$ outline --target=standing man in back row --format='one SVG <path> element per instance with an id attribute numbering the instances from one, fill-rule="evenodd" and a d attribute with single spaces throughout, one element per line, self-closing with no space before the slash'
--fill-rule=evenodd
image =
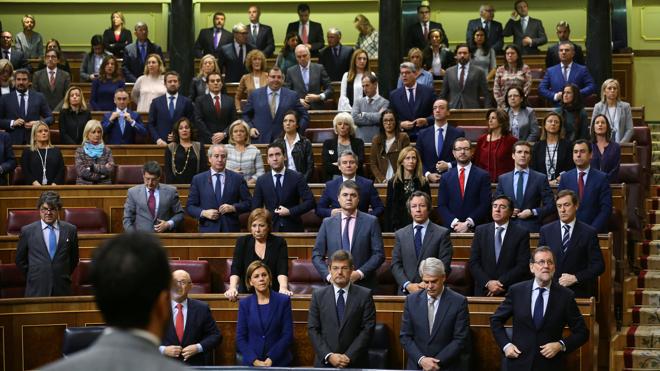
<path id="1" fill-rule="evenodd" d="M 222 12 L 216 12 L 213 16 L 213 27 L 207 28 L 200 30 L 198 37 L 193 47 L 195 58 L 200 58 L 207 54 L 216 55 L 220 54 L 220 49 L 223 45 L 230 44 L 233 40 L 232 34 L 224 28 L 225 20 L 225 14 Z"/>
<path id="2" fill-rule="evenodd" d="M 309 5 L 305 3 L 298 4 L 297 12 L 299 17 L 299 21 L 289 23 L 287 27 L 286 34 L 293 32 L 297 33 L 305 46 L 309 49 L 313 57 L 318 57 L 320 50 L 325 46 L 324 34 L 322 24 L 309 20 L 310 14 L 310 9 Z"/>
<path id="3" fill-rule="evenodd" d="M 420 5 L 417 8 L 418 21 L 409 27 L 406 33 L 406 39 L 405 48 L 406 54 L 411 48 L 415 47 L 424 50 L 428 43 L 428 35 L 431 30 L 438 29 L 442 31 L 443 38 L 440 42 L 447 47 L 449 44 L 446 33 L 443 28 L 441 23 L 430 21 L 431 15 L 431 9 L 428 1 L 422 1 Z"/>
<path id="4" fill-rule="evenodd" d="M 514 42 L 521 50 L 523 55 L 532 54 L 540 54 L 538 47 L 547 43 L 547 37 L 541 20 L 528 16 L 528 4 L 526 0 L 517 0 L 514 5 L 514 10 L 503 31 L 503 36 L 513 36 Z"/>
<path id="5" fill-rule="evenodd" d="M 261 9 L 256 5 L 251 5 L 248 10 L 249 24 L 248 23 L 249 31 L 249 42 L 255 46 L 259 50 L 263 52 L 268 58 L 272 57 L 275 47 L 274 39 L 272 29 L 270 26 L 260 23 Z M 265 69 L 264 65 L 261 69 Z"/>

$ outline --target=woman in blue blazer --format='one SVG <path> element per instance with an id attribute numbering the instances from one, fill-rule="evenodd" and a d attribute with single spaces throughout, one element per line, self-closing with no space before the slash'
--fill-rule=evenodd
<path id="1" fill-rule="evenodd" d="M 610 183 L 614 183 L 618 182 L 618 176 L 621 159 L 621 146 L 613 139 L 613 130 L 607 116 L 603 114 L 598 114 L 593 119 L 590 131 L 591 135 L 592 155 L 590 166 L 607 174 Z"/>
<path id="2" fill-rule="evenodd" d="M 274 366 L 285 367 L 289 366 L 292 360 L 290 349 L 293 339 L 291 302 L 289 296 L 274 291 L 270 289 L 272 278 L 268 265 L 257 259 L 248 266 L 246 274 L 246 285 L 250 290 L 254 289 L 255 293 L 240 301 L 236 334 L 237 350 L 242 356 L 243 365 L 248 366 L 267 367 Z"/>

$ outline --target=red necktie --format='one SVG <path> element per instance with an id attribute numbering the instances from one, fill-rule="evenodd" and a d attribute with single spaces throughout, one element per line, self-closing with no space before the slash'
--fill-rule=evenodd
<path id="1" fill-rule="evenodd" d="M 580 200 L 582 200 L 583 196 L 584 188 L 584 178 L 585 172 L 581 171 L 580 173 L 579 171 L 578 190 L 578 195 Z"/>
<path id="2" fill-rule="evenodd" d="M 424 39 L 427 40 L 428 38 L 428 24 L 425 23 L 424 26 Z"/>
<path id="3" fill-rule="evenodd" d="M 50 76 L 49 81 L 50 87 L 52 91 L 55 87 L 55 72 L 53 71 L 49 71 Z"/>
<path id="4" fill-rule="evenodd" d="M 182 309 L 182 304 L 178 302 L 177 307 L 177 313 L 175 327 L 177 338 L 178 338 L 180 343 L 182 343 L 184 330 L 184 321 Z"/>
<path id="5" fill-rule="evenodd" d="M 465 168 L 460 168 L 459 179 L 459 183 L 461 199 L 463 199 L 464 195 L 465 174 Z"/>
<path id="6" fill-rule="evenodd" d="M 460 68 L 461 69 L 460 74 L 460 79 L 459 81 L 460 87 L 462 90 L 464 86 L 465 76 L 465 66 L 463 65 L 461 65 Z"/>
<path id="7" fill-rule="evenodd" d="M 301 39 L 304 44 L 307 44 L 308 42 L 308 37 L 307 28 L 306 24 L 303 24 L 301 28 L 302 28 L 301 33 Z"/>
<path id="8" fill-rule="evenodd" d="M 214 105 L 217 116 L 218 114 L 219 116 L 221 108 L 220 107 L 220 103 L 219 96 L 216 95 L 214 98 L 215 102 Z"/>
<path id="9" fill-rule="evenodd" d="M 154 217 L 155 219 L 156 209 L 156 203 L 155 199 L 154 190 L 149 190 L 149 193 L 148 202 L 147 202 L 149 210 L 153 218 Z"/>

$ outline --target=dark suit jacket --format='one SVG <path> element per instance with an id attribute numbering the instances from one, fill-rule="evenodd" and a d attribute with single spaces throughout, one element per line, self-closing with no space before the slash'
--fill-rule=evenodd
<path id="1" fill-rule="evenodd" d="M 184 347 L 199 343 L 203 349 L 203 353 L 199 353 L 189 358 L 185 363 L 186 365 L 197 366 L 211 365 L 213 353 L 222 340 L 222 336 L 219 330 L 208 306 L 205 302 L 189 298 L 187 300 L 187 311 L 183 336 L 183 341 L 179 342 L 175 329 L 174 321 L 170 319 L 168 328 L 165 333 L 161 344 L 165 346 L 174 345 Z"/>
<path id="2" fill-rule="evenodd" d="M 476 226 L 483 223 L 488 219 L 491 201 L 490 180 L 489 173 L 472 164 L 468 178 L 465 186 L 464 197 L 462 200 L 460 194 L 458 171 L 457 167 L 453 167 L 442 176 L 439 183 L 438 200 L 438 208 L 444 227 L 451 228 L 452 221 L 456 218 L 460 221 L 465 221 L 468 217 L 472 219 Z"/>
<path id="3" fill-rule="evenodd" d="M 22 126 L 13 128 L 10 127 L 11 121 L 22 117 L 26 121 L 31 121 L 40 120 L 49 125 L 53 122 L 52 114 L 46 100 L 42 94 L 33 90 L 28 90 L 27 109 L 27 115 L 19 111 L 19 93 L 15 90 L 7 94 L 3 95 L 0 99 L 0 128 L 9 133 L 13 145 L 17 145 L 29 143 L 31 133 Z"/>
<path id="4" fill-rule="evenodd" d="M 496 263 L 495 248 L 495 223 L 491 223 L 477 226 L 472 242 L 469 263 L 469 269 L 474 279 L 475 284 L 474 291 L 474 296 L 486 296 L 487 292 L 486 283 L 491 280 L 499 280 L 507 291 L 511 285 L 529 278 L 529 263 L 530 257 L 529 232 L 513 223 L 509 223 L 506 229 L 499 258 Z"/>
<path id="5" fill-rule="evenodd" d="M 610 216 L 612 212 L 612 195 L 607 174 L 595 169 L 590 168 L 584 188 L 583 198 L 579 202 L 579 206 L 577 212 L 577 219 L 591 226 L 600 233 L 604 233 L 608 232 L 608 225 Z M 569 189 L 578 194 L 578 180 L 577 169 L 573 168 L 562 175 L 557 190 Z"/>
<path id="6" fill-rule="evenodd" d="M 230 83 L 239 82 L 242 76 L 248 72 L 244 64 L 244 60 L 249 52 L 255 48 L 250 43 L 245 44 L 245 54 L 242 61 L 236 53 L 236 50 L 232 41 L 231 43 L 224 45 L 220 48 L 220 52 L 218 56 L 221 66 L 220 66 L 225 74 L 224 83 Z"/>
<path id="7" fill-rule="evenodd" d="M 272 118 L 268 96 L 267 87 L 263 87 L 253 91 L 249 96 L 243 112 L 243 118 L 252 128 L 256 128 L 260 133 L 260 137 L 251 139 L 253 144 L 262 143 L 270 143 L 280 136 L 282 132 L 282 123 L 284 118 L 284 114 L 289 110 L 293 110 L 297 112 L 299 119 L 299 134 L 302 136 L 308 125 L 309 117 L 307 110 L 301 105 L 297 93 L 287 88 L 281 88 L 279 91 L 279 102 L 275 116 Z"/>
<path id="8" fill-rule="evenodd" d="M 429 329 L 427 290 L 422 290 L 406 297 L 400 333 L 401 344 L 408 356 L 406 370 L 421 369 L 417 362 L 422 356 L 432 357 L 438 359 L 442 370 L 458 371 L 462 370 L 460 359 L 462 354 L 470 351 L 469 311 L 466 298 L 445 286 L 441 294 L 433 325 L 433 329 Z"/>
<path id="9" fill-rule="evenodd" d="M 552 104 L 557 105 L 559 102 L 554 101 L 554 95 L 562 90 L 566 84 L 571 83 L 575 84 L 580 88 L 580 92 L 583 97 L 593 94 L 595 91 L 595 84 L 586 66 L 573 62 L 571 66 L 570 73 L 567 81 L 564 78 L 561 64 L 556 65 L 548 68 L 539 86 L 539 94 L 548 100 Z"/>
<path id="10" fill-rule="evenodd" d="M 428 40 L 424 36 L 422 26 L 420 22 L 415 22 L 414 24 L 408 27 L 406 34 L 406 42 L 405 46 L 406 52 L 411 48 L 416 47 L 423 51 L 428 44 Z M 446 33 L 442 26 L 442 24 L 440 23 L 429 21 L 429 32 L 434 29 L 441 29 L 443 36 L 441 43 L 445 45 L 445 46 L 449 46 L 448 38 Z"/>
<path id="11" fill-rule="evenodd" d="M 76 226 L 63 221 L 58 221 L 60 230 L 56 251 L 52 261 L 49 254 L 47 245 L 42 232 L 41 220 L 22 226 L 16 252 L 16 265 L 23 273 L 26 279 L 25 297 L 62 296 L 71 295 L 71 276 L 78 263 L 79 256 L 77 230 Z"/>
<path id="12" fill-rule="evenodd" d="M 130 44 L 125 47 L 122 65 L 122 69 L 124 76 L 126 82 L 135 82 L 137 78 L 143 75 L 144 67 L 144 63 L 141 58 L 140 50 L 138 46 L 138 40 Z M 151 42 L 150 40 L 147 40 L 146 52 L 146 56 L 153 54 L 157 54 L 162 58 L 164 57 L 160 46 Z"/>
<path id="13" fill-rule="evenodd" d="M 0 185 L 7 185 L 9 181 L 8 177 L 13 171 L 17 165 L 14 154 L 11 142 L 10 136 L 5 132 L 0 132 Z"/>
<path id="14" fill-rule="evenodd" d="M 109 29 L 104 30 L 103 37 L 103 42 L 105 49 L 109 51 L 119 58 L 123 57 L 124 50 L 126 46 L 132 42 L 132 36 L 131 31 L 125 28 L 121 30 L 119 41 L 116 41 L 113 29 Z"/>
<path id="15" fill-rule="evenodd" d="M 55 84 L 54 89 L 51 89 L 47 67 L 34 73 L 32 80 L 32 89 L 41 93 L 46 100 L 50 109 L 54 110 L 63 99 L 67 90 L 71 82 L 71 77 L 69 73 L 63 70 L 58 68 L 55 77 Z"/>
<path id="16" fill-rule="evenodd" d="M 263 52 L 267 58 L 271 58 L 275 49 L 275 44 L 273 34 L 272 27 L 261 23 L 259 23 L 258 33 L 256 39 L 257 40 L 253 39 L 252 34 L 252 25 L 253 24 L 249 23 L 245 25 L 248 27 L 250 36 L 250 42 L 259 50 Z"/>
<path id="17" fill-rule="evenodd" d="M 443 81 L 440 97 L 446 99 L 449 103 L 449 108 L 456 109 L 474 109 L 478 108 L 491 107 L 491 96 L 484 71 L 471 64 L 468 68 L 467 76 L 465 78 L 463 87 L 461 89 L 458 73 L 459 64 L 447 69 Z M 484 97 L 484 106 L 480 102 L 480 97 Z"/>
<path id="18" fill-rule="evenodd" d="M 443 47 L 440 51 L 440 60 L 442 69 L 446 70 L 447 68 L 456 64 L 454 53 L 450 50 Z M 423 55 L 423 60 L 422 65 L 425 70 L 432 70 L 430 71 L 433 75 L 432 67 L 433 59 L 433 52 L 431 48 L 427 47 L 422 51 Z M 437 78 L 434 74 L 434 79 Z"/>
<path id="19" fill-rule="evenodd" d="M 263 258 L 256 254 L 255 249 L 256 240 L 250 233 L 237 238 L 233 254 L 233 258 L 231 266 L 231 275 L 239 277 L 238 293 L 246 293 L 249 291 L 245 283 L 246 271 L 249 265 L 254 261 L 258 260 L 265 264 L 270 270 L 272 278 L 271 289 L 277 293 L 280 289 L 277 277 L 281 275 L 288 276 L 288 248 L 286 239 L 269 233 L 266 238 L 266 248 Z"/>
<path id="20" fill-rule="evenodd" d="M 444 139 L 440 158 L 437 153 L 435 138 L 435 126 L 434 121 L 430 121 L 431 124 L 426 128 L 420 130 L 417 141 L 415 145 L 420 153 L 423 167 L 423 173 L 426 174 L 426 172 L 437 173 L 436 164 L 439 161 L 451 162 L 453 167 L 456 164 L 452 149 L 454 141 L 460 137 L 465 137 L 465 131 L 461 129 L 448 124 Z"/>
<path id="21" fill-rule="evenodd" d="M 314 58 L 319 56 L 319 51 L 324 47 L 325 43 L 324 37 L 325 35 L 321 24 L 310 20 L 308 23 L 308 43 L 311 44 L 311 54 Z M 299 33 L 300 21 L 296 21 L 288 24 L 286 34 L 290 32 L 294 32 L 297 34 Z"/>
<path id="22" fill-rule="evenodd" d="M 548 48 L 545 61 L 546 65 L 546 69 L 551 67 L 560 63 L 558 52 L 559 48 L 559 43 L 558 43 Z M 586 65 L 582 49 L 579 44 L 572 43 L 575 48 L 574 62 L 575 62 L 581 65 Z"/>
<path id="23" fill-rule="evenodd" d="M 272 227 L 274 232 L 300 232 L 304 231 L 301 216 L 310 210 L 314 209 L 315 203 L 313 195 L 302 174 L 286 168 L 282 183 L 282 189 L 280 194 L 276 193 L 272 172 L 268 171 L 257 179 L 252 200 L 252 209 L 264 207 L 270 211 L 273 217 Z M 273 211 L 281 205 L 289 209 L 290 216 L 281 217 Z"/>
<path id="24" fill-rule="evenodd" d="M 505 299 L 490 319 L 491 329 L 500 350 L 508 343 L 514 344 L 521 352 L 520 356 L 515 359 L 507 359 L 508 371 L 554 371 L 564 368 L 563 360 L 566 353 L 576 350 L 588 340 L 589 333 L 571 291 L 555 283 L 551 284 L 542 327 L 537 330 L 532 319 L 531 300 L 533 281 L 529 280 L 512 286 L 507 294 Z M 561 339 L 566 346 L 567 352 L 559 352 L 555 357 L 548 359 L 541 355 L 539 346 L 552 342 L 556 342 Z M 512 339 L 507 335 L 504 326 L 508 318 L 513 318 L 513 328 Z M 569 326 L 572 335 L 564 338 L 562 334 L 565 325 Z"/>
<path id="25" fill-rule="evenodd" d="M 328 46 L 320 51 L 319 59 L 319 63 L 323 65 L 331 81 L 341 81 L 344 73 L 349 72 L 351 58 L 354 51 L 352 47 L 339 44 L 339 56 L 336 57 L 333 50 Z"/>
<path id="26" fill-rule="evenodd" d="M 520 203 L 520 210 L 530 209 L 536 211 L 537 215 L 524 219 L 520 219 L 512 218 L 511 222 L 520 226 L 530 232 L 538 232 L 545 217 L 555 212 L 555 207 L 554 196 L 547 180 L 547 176 L 531 169 L 528 169 L 527 187 L 523 190 L 523 199 Z M 505 195 L 514 200 L 514 205 L 519 203 L 516 200 L 514 182 L 514 171 L 499 175 L 497 187 L 495 195 Z"/>
<path id="27" fill-rule="evenodd" d="M 216 114 L 213 98 L 210 94 L 205 94 L 197 98 L 193 107 L 195 124 L 199 141 L 204 144 L 211 144 L 211 139 L 214 133 L 220 132 L 224 132 L 228 135 L 227 131 L 232 122 L 236 121 L 236 110 L 233 99 L 227 95 L 221 94 L 220 103 L 220 114 Z"/>
<path id="28" fill-rule="evenodd" d="M 172 220 L 174 224 L 170 232 L 175 232 L 177 228 L 183 221 L 184 216 L 176 187 L 166 184 L 160 184 L 158 187 L 159 195 L 157 212 L 155 218 L 151 213 L 149 209 L 147 191 L 145 185 L 136 185 L 128 190 L 124 208 L 123 226 L 125 231 L 139 231 L 154 232 L 154 223 L 159 219 L 167 221 Z"/>
<path id="29" fill-rule="evenodd" d="M 366 178 L 357 175 L 355 179 L 360 189 L 359 195 L 360 201 L 358 207 L 360 211 L 379 217 L 384 211 L 384 206 L 372 181 Z M 326 182 L 324 190 L 317 204 L 316 213 L 319 217 L 323 218 L 330 217 L 332 209 L 340 207 L 338 201 L 338 195 L 339 189 L 344 180 L 341 176 L 337 178 Z M 371 212 L 369 209 L 371 206 Z"/>
<path id="30" fill-rule="evenodd" d="M 159 138 L 167 142 L 167 137 L 172 131 L 173 126 L 180 118 L 185 117 L 194 122 L 194 110 L 193 105 L 190 99 L 179 93 L 176 100 L 173 117 L 170 116 L 169 109 L 169 103 L 167 94 L 158 97 L 152 100 L 149 111 L 149 123 L 147 127 L 149 131 L 152 140 L 155 144 Z"/>
<path id="31" fill-rule="evenodd" d="M 338 138 L 337 137 L 330 139 L 328 139 L 323 143 L 322 154 L 324 175 L 326 180 L 332 180 L 334 175 L 341 175 L 339 168 L 333 164 L 338 162 L 339 153 L 337 153 L 338 142 Z M 351 151 L 357 156 L 357 175 L 363 175 L 362 167 L 365 161 L 364 145 L 364 141 L 361 139 L 354 136 L 350 138 Z"/>
<path id="32" fill-rule="evenodd" d="M 605 268 L 603 257 L 598 242 L 596 230 L 584 223 L 577 220 L 571 235 L 566 252 L 562 252 L 562 232 L 560 221 L 553 222 L 542 227 L 540 233 L 539 246 L 549 246 L 555 255 L 556 265 L 554 280 L 558 280 L 562 273 L 567 273 L 575 275 L 578 281 L 575 285 L 568 287 L 574 292 L 576 297 L 588 297 L 596 295 L 597 281 L 598 276 L 604 272 Z"/>
<path id="33" fill-rule="evenodd" d="M 416 85 L 414 106 L 411 107 L 408 101 L 408 94 L 405 86 L 394 90 L 390 92 L 390 108 L 394 110 L 399 121 L 403 121 L 414 120 L 418 118 L 426 118 L 432 115 L 432 107 L 436 97 L 434 90 L 427 86 L 417 83 Z M 411 142 L 415 142 L 417 138 L 417 134 L 420 130 L 416 127 L 411 130 L 406 131 L 410 138 Z"/>
<path id="34" fill-rule="evenodd" d="M 557 149 L 554 155 L 557 159 L 556 171 L 552 179 L 559 177 L 562 173 L 571 169 L 575 166 L 572 159 L 572 146 L 570 141 L 563 139 L 559 140 Z M 530 166 L 532 169 L 543 174 L 547 175 L 547 170 L 545 162 L 545 158 L 547 150 L 547 142 L 543 140 L 535 143 L 532 150 L 532 159 Z"/>
<path id="35" fill-rule="evenodd" d="M 239 301 L 239 308 L 236 332 L 236 342 L 237 352 L 242 355 L 243 365 L 252 367 L 255 360 L 271 359 L 274 367 L 288 367 L 293 359 L 290 350 L 293 340 L 293 328 L 291 302 L 290 297 L 271 290 L 268 315 L 265 319 L 260 316 L 256 295 L 251 295 Z"/>
<path id="36" fill-rule="evenodd" d="M 489 25 L 487 37 L 488 43 L 491 48 L 495 50 L 496 53 L 502 54 L 503 42 L 503 28 L 501 23 L 497 21 L 491 20 Z M 481 18 L 469 20 L 466 31 L 466 42 L 471 46 L 469 47 L 474 47 L 474 42 L 472 38 L 473 32 L 479 27 L 483 28 L 483 26 Z"/>
<path id="37" fill-rule="evenodd" d="M 308 323 L 308 334 L 316 355 L 314 361 L 314 367 L 332 367 L 324 363 L 324 357 L 329 353 L 341 353 L 346 355 L 351 361 L 347 368 L 368 368 L 369 363 L 368 348 L 374 331 L 376 314 L 375 307 L 370 290 L 351 283 L 348 289 L 343 321 L 339 322 L 336 312 L 336 306 L 334 286 L 329 286 L 313 291 L 309 308 Z"/>
<path id="38" fill-rule="evenodd" d="M 29 64 L 24 52 L 14 47 L 10 48 L 10 63 L 12 64 L 14 71 L 18 69 L 27 69 L 30 71 L 32 71 L 31 65 Z M 4 58 L 4 54 L 2 57 Z"/>
<path id="39" fill-rule="evenodd" d="M 193 48 L 195 56 L 195 58 L 200 58 L 207 54 L 219 55 L 221 46 L 232 43 L 234 39 L 231 31 L 227 31 L 222 27 L 220 39 L 217 50 L 215 47 L 214 42 L 214 32 L 215 26 L 210 28 L 201 29 L 196 40 Z"/>
<path id="40" fill-rule="evenodd" d="M 107 139 L 106 144 L 134 144 L 136 140 L 136 135 L 144 135 L 148 132 L 141 121 L 140 113 L 128 110 L 134 122 L 134 126 L 126 122 L 124 133 L 122 134 L 118 118 L 112 121 L 110 121 L 111 112 L 106 112 L 103 117 L 102 124 L 105 135 Z"/>
<path id="41" fill-rule="evenodd" d="M 242 176 L 225 168 L 225 185 L 223 190 L 221 199 L 217 201 L 214 191 L 210 171 L 206 171 L 198 174 L 193 177 L 186 206 L 186 212 L 192 217 L 199 220 L 199 232 L 203 233 L 212 232 L 236 232 L 240 231 L 240 226 L 238 217 L 241 213 L 250 211 L 251 201 L 251 197 L 245 181 Z M 201 217 L 201 212 L 206 209 L 218 209 L 222 204 L 230 204 L 235 207 L 236 212 L 221 215 L 218 220 L 212 220 Z"/>
<path id="42" fill-rule="evenodd" d="M 513 36 L 514 42 L 520 49 L 523 55 L 528 54 L 539 54 L 539 50 L 538 47 L 547 43 L 547 37 L 541 20 L 529 17 L 527 26 L 525 32 L 522 31 L 521 19 L 515 20 L 511 19 L 507 22 L 503 31 L 503 36 Z M 529 36 L 532 40 L 532 47 L 527 46 L 523 47 L 522 42 L 523 38 Z"/>
<path id="43" fill-rule="evenodd" d="M 308 94 L 325 94 L 325 99 L 331 99 L 333 91 L 331 84 L 331 81 L 323 65 L 310 62 L 309 67 L 309 76 L 308 87 L 305 86 L 300 65 L 298 64 L 288 69 L 286 73 L 286 77 L 285 86 L 297 93 L 299 99 L 303 99 Z M 310 104 L 310 108 L 314 110 L 320 110 L 324 109 L 324 102 L 314 102 Z"/>

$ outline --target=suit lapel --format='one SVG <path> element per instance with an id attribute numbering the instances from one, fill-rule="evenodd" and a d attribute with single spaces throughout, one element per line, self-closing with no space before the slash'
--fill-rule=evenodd
<path id="1" fill-rule="evenodd" d="M 359 232 L 362 222 L 363 219 L 360 214 L 360 211 L 358 211 L 356 217 L 353 233 L 351 241 L 351 249 L 352 251 L 355 246 L 355 244 L 357 240 L 357 235 Z"/>
<path id="2" fill-rule="evenodd" d="M 196 312 L 192 308 L 191 303 L 191 299 L 188 299 L 187 307 L 187 312 L 183 335 L 182 340 L 182 345 L 192 343 L 190 339 L 192 330 L 196 321 Z"/>
<path id="3" fill-rule="evenodd" d="M 531 310 L 532 290 L 533 284 L 533 280 L 529 280 L 525 285 L 526 289 L 524 299 L 522 304 L 523 316 L 523 320 L 529 324 L 532 328 L 536 328 L 533 321 Z"/>
<path id="4" fill-rule="evenodd" d="M 448 299 L 445 291 L 449 288 L 445 287 L 441 295 L 439 304 L 435 316 L 433 327 L 430 338 L 432 339 L 436 334 L 439 328 L 447 313 L 451 308 L 453 304 Z"/>
<path id="5" fill-rule="evenodd" d="M 347 321 L 347 318 L 350 318 L 351 313 L 354 309 L 356 304 L 354 303 L 355 301 L 354 284 L 351 284 L 347 293 L 346 306 L 345 304 L 344 316 L 339 328 L 339 330 L 340 334 L 342 330 Z"/>
<path id="6" fill-rule="evenodd" d="M 330 285 L 326 291 L 325 298 L 324 297 L 325 304 L 333 308 L 331 317 L 332 321 L 331 326 L 335 326 L 338 330 L 338 334 L 342 333 L 341 332 L 341 324 L 340 324 L 336 314 L 336 302 L 335 297 L 334 286 Z M 347 311 L 348 307 L 348 302 L 350 302 L 350 295 L 347 295 L 347 306 L 345 307 L 344 318 L 346 318 Z"/>
<path id="7" fill-rule="evenodd" d="M 430 244 L 432 239 L 435 232 L 435 230 L 432 226 L 430 220 L 423 240 L 421 249 L 420 254 L 417 258 L 417 262 L 416 266 L 418 266 L 421 261 L 422 257 L 426 255 L 425 254 L 426 250 L 430 248 Z M 412 229 L 412 224 L 411 226 L 411 230 L 413 237 L 413 241 L 414 239 L 414 229 Z M 414 250 L 414 243 L 413 245 L 413 252 Z"/>
<path id="8" fill-rule="evenodd" d="M 495 226 L 494 223 L 490 223 L 487 229 L 486 242 L 486 246 L 488 246 L 486 253 L 486 255 L 489 261 L 496 265 L 498 264 L 498 260 L 496 257 L 494 239 L 494 230 Z M 500 258 L 502 255 L 502 251 L 500 251 Z M 505 236 L 509 234 L 507 233 Z"/>

